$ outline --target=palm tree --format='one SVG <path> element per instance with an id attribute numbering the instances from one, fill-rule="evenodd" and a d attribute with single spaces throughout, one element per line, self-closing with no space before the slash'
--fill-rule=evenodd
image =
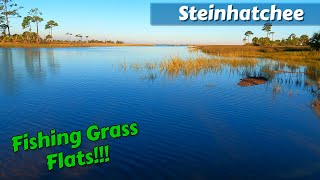
<path id="1" fill-rule="evenodd" d="M 7 29 L 8 28 L 6 24 L 0 24 L 0 30 L 2 31 L 2 35 L 4 35 L 5 37 Z"/>
<path id="2" fill-rule="evenodd" d="M 269 32 L 271 31 L 272 25 L 271 23 L 265 23 L 262 29 L 262 31 L 265 31 L 267 33 L 267 37 L 269 37 Z"/>
<path id="3" fill-rule="evenodd" d="M 36 9 L 32 9 L 28 12 L 29 16 L 30 14 L 31 20 L 36 26 L 37 35 L 39 36 L 39 25 L 44 19 L 40 17 L 42 14 L 38 8 L 34 8 Z M 39 42 L 39 38 L 38 36 L 38 40 Z"/>
<path id="4" fill-rule="evenodd" d="M 81 43 L 82 41 L 83 36 L 80 34 L 76 34 L 78 35 L 74 36 L 80 38 Z"/>
<path id="5" fill-rule="evenodd" d="M 70 36 L 68 38 L 69 43 L 71 40 L 72 34 L 67 32 L 66 36 Z"/>
<path id="6" fill-rule="evenodd" d="M 8 28 L 6 23 L 5 22 L 5 17 L 1 15 L 0 16 L 0 28 L 2 32 L 2 35 L 6 35 L 6 32 L 7 28 Z M 1 5 L 0 8 L 1 10 Z"/>
<path id="7" fill-rule="evenodd" d="M 245 36 L 243 39 L 243 43 L 246 44 L 247 40 Z"/>
<path id="8" fill-rule="evenodd" d="M 295 37 L 296 39 L 296 34 L 292 33 L 289 37 L 290 40 L 294 39 Z"/>
<path id="9" fill-rule="evenodd" d="M 50 30 L 50 34 L 52 39 L 50 40 L 53 40 L 53 36 L 52 31 L 53 28 L 58 26 L 58 23 L 54 22 L 56 21 L 51 20 L 50 21 L 49 20 L 45 26 L 45 29 L 49 29 Z"/>
<path id="10" fill-rule="evenodd" d="M 87 44 L 88 42 L 88 40 L 89 36 L 85 36 L 87 40 Z"/>
<path id="11" fill-rule="evenodd" d="M 273 36 L 275 32 L 270 32 L 269 34 L 273 35 L 272 36 L 272 42 L 274 40 Z"/>
<path id="12" fill-rule="evenodd" d="M 69 34 L 70 37 L 69 38 L 71 42 L 72 36 L 74 34 L 70 33 Z"/>
<path id="13" fill-rule="evenodd" d="M 250 43 L 250 36 L 254 34 L 252 31 L 247 31 L 245 34 L 246 37 L 248 37 L 248 43 Z"/>
<path id="14" fill-rule="evenodd" d="M 29 28 L 29 32 L 33 31 L 32 30 L 31 24 L 32 20 L 32 17 L 31 16 L 28 16 L 24 17 L 22 24 L 21 24 L 23 29 L 25 29 Z"/>
<path id="15" fill-rule="evenodd" d="M 8 35 L 11 36 L 11 32 L 10 27 L 11 27 L 9 23 L 10 23 L 10 18 L 19 18 L 21 17 L 18 11 L 24 7 L 22 7 L 17 5 L 17 3 L 13 0 L 0 0 L 0 14 L 4 16 L 5 23 L 3 24 L 1 24 L 1 28 L 5 28 L 7 29 L 3 31 L 9 30 L 8 31 Z"/>
<path id="16" fill-rule="evenodd" d="M 68 41 L 70 41 L 70 33 L 68 32 L 64 35 L 68 36 Z"/>
<path id="17" fill-rule="evenodd" d="M 301 45 L 305 46 L 308 45 L 309 40 L 309 36 L 307 35 L 301 35 L 300 38 Z"/>

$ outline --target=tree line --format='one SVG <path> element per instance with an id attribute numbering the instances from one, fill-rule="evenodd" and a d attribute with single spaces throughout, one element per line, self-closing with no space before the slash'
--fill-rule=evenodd
<path id="1" fill-rule="evenodd" d="M 262 29 L 266 34 L 266 37 L 253 37 L 250 44 L 250 37 L 254 35 L 255 34 L 251 31 L 246 31 L 244 35 L 243 42 L 244 44 L 258 46 L 309 46 L 313 49 L 315 50 L 319 50 L 320 48 L 320 32 L 314 33 L 314 34 L 311 38 L 307 35 L 301 35 L 300 37 L 293 33 L 291 34 L 286 38 L 285 38 L 274 40 L 274 36 L 275 32 L 273 31 L 272 30 L 272 24 L 270 23 L 265 23 Z"/>
<path id="2" fill-rule="evenodd" d="M 23 18 L 22 17 L 19 12 L 23 7 L 18 5 L 15 0 L 0 0 L 0 42 L 31 43 L 53 42 L 53 29 L 59 26 L 59 24 L 53 20 L 49 20 L 45 25 L 45 30 L 48 30 L 48 34 L 45 38 L 41 38 L 39 34 L 40 29 L 40 25 L 44 20 L 42 16 L 42 12 L 37 8 L 34 8 L 28 11 L 28 13 Z M 22 18 L 21 26 L 23 30 L 26 30 L 21 34 L 12 34 L 12 28 L 13 28 L 10 24 L 10 20 L 15 18 Z M 121 41 L 108 41 L 88 40 L 89 36 L 84 36 L 80 34 L 75 34 L 74 36 L 79 42 L 83 42 L 83 38 L 86 38 L 86 43 L 105 43 L 120 44 L 124 43 Z M 75 42 L 71 40 L 73 34 L 67 32 L 68 40 L 64 42 Z M 63 41 L 56 40 L 56 42 L 63 42 Z"/>
<path id="3" fill-rule="evenodd" d="M 20 42 L 33 43 L 47 41 L 53 41 L 53 28 L 58 26 L 58 23 L 53 20 L 48 21 L 45 26 L 45 30 L 49 30 L 49 34 L 43 40 L 39 34 L 39 26 L 44 20 L 42 17 L 42 12 L 38 8 L 34 8 L 28 11 L 27 15 L 23 19 L 21 25 L 22 29 L 27 30 L 21 34 L 16 34 L 12 35 L 12 28 L 13 28 L 10 24 L 10 20 L 14 18 L 22 18 L 19 12 L 23 7 L 18 5 L 14 0 L 0 0 L 0 29 L 1 33 L 0 40 L 2 42 Z M 34 33 L 32 30 L 34 27 L 36 30 Z"/>
<path id="4" fill-rule="evenodd" d="M 89 36 L 84 36 L 80 34 L 76 34 L 74 37 L 78 39 L 78 42 L 82 42 L 84 37 L 87 40 L 84 42 L 91 43 L 101 43 L 116 44 L 124 44 L 124 42 L 122 41 L 116 40 L 118 41 L 104 40 L 106 41 L 97 40 L 93 39 L 89 40 Z M 64 42 L 74 42 L 76 41 L 72 40 L 73 34 L 68 32 L 65 34 L 67 37 L 69 39 Z"/>

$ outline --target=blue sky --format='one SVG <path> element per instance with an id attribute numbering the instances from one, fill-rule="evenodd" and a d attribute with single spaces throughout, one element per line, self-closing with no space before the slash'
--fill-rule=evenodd
<path id="1" fill-rule="evenodd" d="M 120 40 L 130 43 L 168 43 L 172 44 L 177 43 L 208 44 L 241 44 L 246 30 L 250 30 L 254 32 L 256 36 L 265 36 L 265 33 L 261 31 L 261 27 L 257 26 L 223 26 L 219 27 L 209 26 L 202 26 L 191 27 L 187 26 L 179 27 L 172 27 L 168 26 L 162 27 L 150 25 L 150 3 L 153 2 L 204 2 L 208 3 L 225 2 L 229 3 L 234 2 L 288 2 L 292 3 L 319 2 L 316 0 L 301 1 L 295 0 L 262 1 L 255 0 L 239 1 L 229 1 L 217 0 L 213 1 L 207 0 L 144 0 L 134 0 L 72 0 L 15 0 L 18 4 L 24 7 L 20 13 L 24 17 L 30 9 L 36 7 L 40 9 L 45 20 L 41 25 L 40 35 L 44 36 L 48 33 L 44 29 L 45 22 L 52 19 L 59 23 L 60 26 L 54 30 L 54 37 L 57 39 L 68 39 L 65 35 L 68 32 L 75 34 L 87 35 L 91 38 L 103 40 L 105 39 Z M 305 27 L 301 26 L 298 27 L 294 26 L 285 27 L 275 26 L 272 30 L 276 32 L 274 38 L 279 38 L 288 37 L 292 32 L 298 35 L 305 34 L 312 35 L 312 33 L 320 30 L 320 26 L 309 26 Z M 21 25 L 22 18 L 18 19 L 12 19 L 13 33 L 22 33 Z"/>

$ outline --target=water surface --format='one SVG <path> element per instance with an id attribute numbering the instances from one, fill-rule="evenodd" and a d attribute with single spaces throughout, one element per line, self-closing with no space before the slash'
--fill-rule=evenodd
<path id="1" fill-rule="evenodd" d="M 98 47 L 100 48 L 34 49 L 0 49 L 0 170 L 0 178 L 17 178 L 25 177 L 37 179 L 43 178 L 52 179 L 64 177 L 69 178 L 150 179 L 211 179 L 216 178 L 235 179 L 315 179 L 320 176 L 320 122 L 316 110 L 311 106 L 317 100 L 317 88 L 306 84 L 308 77 L 304 76 L 305 67 L 293 68 L 301 73 L 279 73 L 269 82 L 263 85 L 248 87 L 238 87 L 238 82 L 243 76 L 244 68 L 236 70 L 226 67 L 216 72 L 200 72 L 196 75 L 187 76 L 180 74 L 173 76 L 157 69 L 143 69 L 131 68 L 130 64 L 150 62 L 157 63 L 167 57 L 178 56 L 184 58 L 197 56 L 202 53 L 190 52 L 187 47 Z M 60 132 L 70 132 L 76 130 L 84 130 L 93 123 L 102 126 L 138 122 L 140 132 L 138 136 L 94 143 L 85 141 L 77 151 L 67 146 L 13 154 L 10 137 L 28 132 L 33 135 L 39 131 L 49 132 L 52 128 Z M 100 144 L 110 144 L 110 163 L 77 168 L 48 171 L 45 158 L 47 154 L 62 151 L 68 153 L 75 153 L 80 150 L 88 151 Z M 261 60 L 259 67 L 271 62 Z M 123 64 L 128 64 L 124 70 Z M 282 68 L 288 70 L 288 66 Z"/>

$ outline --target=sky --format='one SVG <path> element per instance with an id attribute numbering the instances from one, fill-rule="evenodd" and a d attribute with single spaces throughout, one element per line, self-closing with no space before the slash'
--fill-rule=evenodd
<path id="1" fill-rule="evenodd" d="M 242 40 L 246 31 L 249 30 L 253 31 L 255 36 L 259 37 L 266 36 L 259 26 L 150 26 L 150 3 L 157 3 L 168 2 L 173 3 L 177 2 L 186 3 L 213 3 L 222 2 L 226 3 L 239 2 L 257 2 L 261 3 L 266 2 L 281 2 L 294 3 L 319 2 L 319 0 L 280 0 L 276 1 L 268 0 L 264 1 L 260 0 L 213 0 L 133 0 L 42 0 L 14 0 L 17 4 L 24 7 L 20 12 L 21 17 L 26 16 L 28 11 L 32 8 L 39 8 L 43 15 L 44 21 L 40 26 L 40 35 L 44 37 L 49 32 L 44 30 L 45 23 L 51 19 L 56 21 L 60 25 L 53 32 L 54 39 L 69 39 L 65 34 L 68 32 L 75 35 L 80 34 L 84 36 L 89 36 L 89 39 L 110 40 L 114 41 L 119 40 L 128 43 L 145 43 L 168 44 L 242 44 Z M 306 34 L 310 36 L 315 32 L 320 31 L 320 26 L 273 26 L 274 35 L 274 39 L 279 39 L 286 38 L 292 33 L 299 35 Z M 22 18 L 11 19 L 12 33 L 18 33 L 24 32 L 21 27 Z"/>

